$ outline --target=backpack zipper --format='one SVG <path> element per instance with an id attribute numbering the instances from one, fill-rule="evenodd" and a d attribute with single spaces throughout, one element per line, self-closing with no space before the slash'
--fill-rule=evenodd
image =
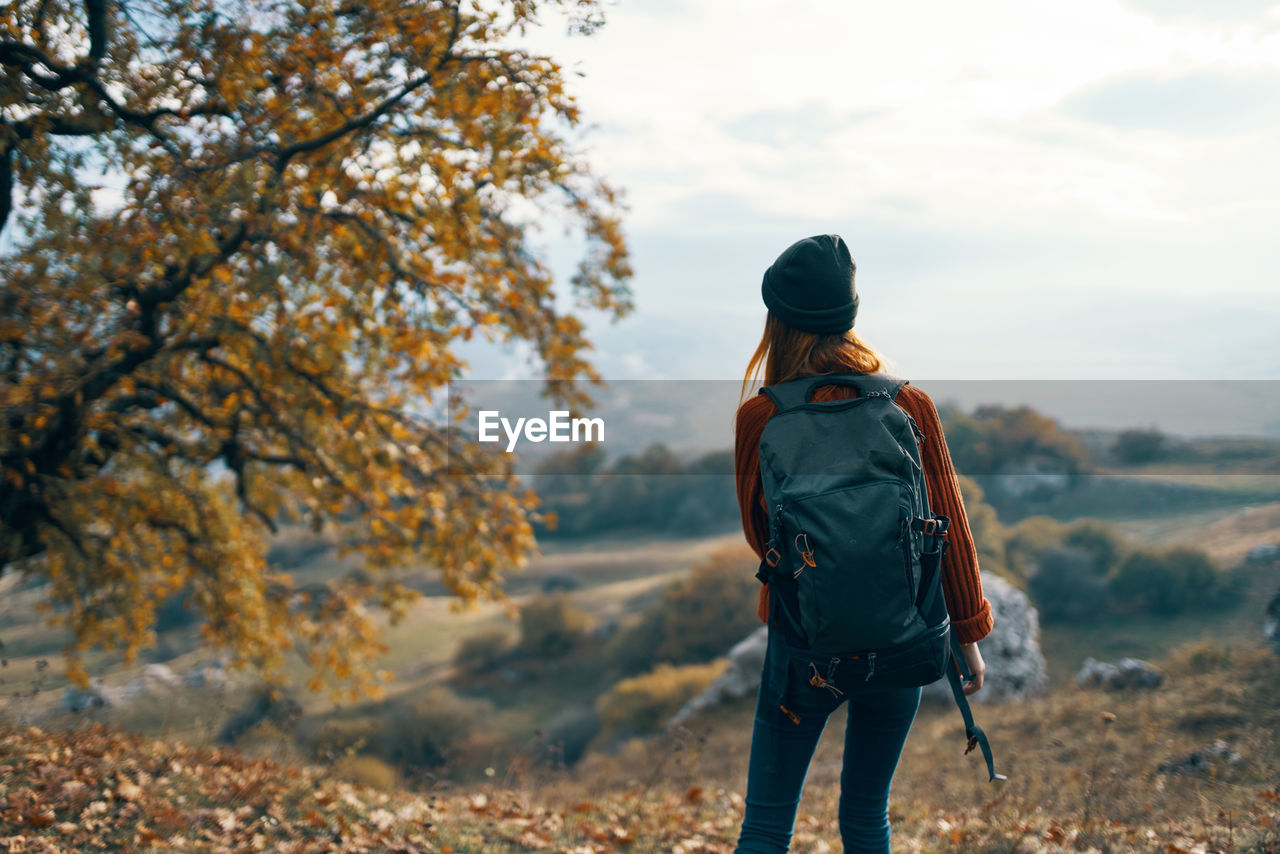
<path id="1" fill-rule="evenodd" d="M 902 523 L 900 537 L 900 545 L 904 560 L 904 568 L 906 584 L 909 600 L 909 605 L 914 607 L 916 601 L 913 586 L 914 581 L 912 572 L 913 556 L 913 544 L 911 540 L 910 519 L 906 518 Z"/>
<path id="2" fill-rule="evenodd" d="M 908 414 L 909 423 L 916 437 L 919 444 L 923 446 L 926 436 L 923 430 L 918 425 L 915 419 Z"/>
<path id="3" fill-rule="evenodd" d="M 864 681 L 870 681 L 875 671 L 875 661 L 877 654 L 876 652 L 870 652 L 867 657 L 869 668 Z"/>
<path id="4" fill-rule="evenodd" d="M 865 482 L 833 488 L 809 495 L 781 504 L 777 508 L 779 515 L 799 503 L 834 493 L 856 489 L 883 483 L 897 483 L 913 489 L 913 484 L 901 478 L 882 478 Z"/>

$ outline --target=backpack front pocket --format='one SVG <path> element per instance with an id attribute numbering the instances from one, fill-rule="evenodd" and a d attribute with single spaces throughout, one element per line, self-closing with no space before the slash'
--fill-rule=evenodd
<path id="1" fill-rule="evenodd" d="M 895 646 L 920 628 L 920 617 L 914 606 L 915 593 L 912 567 L 906 563 L 901 521 L 911 513 L 911 486 L 904 481 L 891 479 L 871 481 L 809 495 L 784 507 L 781 514 L 784 540 L 796 585 L 801 624 L 812 649 L 837 652 Z"/>

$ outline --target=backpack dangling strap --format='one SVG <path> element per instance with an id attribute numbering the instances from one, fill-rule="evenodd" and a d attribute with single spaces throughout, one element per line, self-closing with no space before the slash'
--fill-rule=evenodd
<path id="1" fill-rule="evenodd" d="M 967 681 L 972 678 L 972 674 L 964 660 L 962 648 L 953 631 L 950 637 L 951 652 L 956 666 L 947 668 L 947 674 L 955 701 L 961 712 L 966 728 L 968 743 L 965 753 L 969 753 L 976 745 L 981 749 L 989 772 L 989 781 L 1006 780 L 1007 776 L 995 773 L 993 757 L 987 738 L 982 728 L 975 723 L 969 704 L 963 690 L 962 680 Z"/>

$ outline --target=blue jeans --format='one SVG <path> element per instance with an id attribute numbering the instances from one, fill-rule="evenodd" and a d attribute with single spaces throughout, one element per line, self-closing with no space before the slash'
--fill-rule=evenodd
<path id="1" fill-rule="evenodd" d="M 789 661 L 783 646 L 770 637 L 755 713 L 744 817 L 735 854 L 771 854 L 788 851 L 805 776 L 830 713 L 849 700 L 838 813 L 839 830 L 846 854 L 887 854 L 890 850 L 888 803 L 891 781 L 921 699 L 920 687 L 847 695 L 810 684 L 810 673 L 798 663 Z M 798 722 L 781 709 L 781 705 L 798 718 Z"/>

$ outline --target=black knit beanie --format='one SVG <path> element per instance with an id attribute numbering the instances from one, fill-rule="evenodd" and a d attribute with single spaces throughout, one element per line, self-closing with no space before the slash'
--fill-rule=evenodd
<path id="1" fill-rule="evenodd" d="M 787 248 L 765 272 L 762 284 L 763 300 L 771 312 L 789 326 L 810 333 L 842 333 L 853 327 L 859 302 L 854 283 L 856 266 L 844 241 L 838 235 L 819 235 L 800 240 Z"/>

